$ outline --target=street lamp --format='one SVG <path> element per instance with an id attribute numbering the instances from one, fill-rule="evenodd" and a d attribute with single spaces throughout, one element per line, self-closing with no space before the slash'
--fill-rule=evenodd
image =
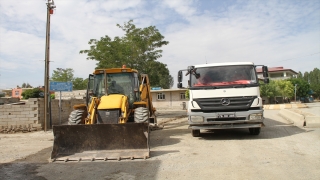
<path id="1" fill-rule="evenodd" d="M 49 113 L 48 109 L 49 105 L 49 97 L 50 99 L 49 92 L 49 62 L 50 48 L 49 50 L 50 42 L 50 15 L 53 14 L 53 11 L 56 7 L 53 0 L 48 0 L 47 4 L 46 2 L 47 8 L 47 17 L 46 32 L 45 59 L 45 65 L 44 84 L 44 89 L 45 93 L 44 100 L 44 117 L 45 115 L 44 124 L 44 131 L 48 130 L 47 129 L 47 122 L 49 118 L 48 117 Z"/>

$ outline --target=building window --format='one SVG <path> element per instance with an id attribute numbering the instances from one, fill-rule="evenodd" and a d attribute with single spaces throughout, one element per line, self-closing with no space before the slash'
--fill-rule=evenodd
<path id="1" fill-rule="evenodd" d="M 157 95 L 157 99 L 160 100 L 165 100 L 165 94 L 163 93 L 158 93 Z"/>
<path id="2" fill-rule="evenodd" d="M 182 100 L 186 99 L 185 94 L 186 93 L 180 93 L 180 99 L 184 99 Z"/>
<path id="3" fill-rule="evenodd" d="M 19 91 L 15 91 L 15 96 L 19 96 Z"/>

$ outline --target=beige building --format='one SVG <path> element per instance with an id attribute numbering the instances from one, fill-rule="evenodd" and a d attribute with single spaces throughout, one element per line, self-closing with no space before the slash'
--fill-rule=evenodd
<path id="1" fill-rule="evenodd" d="M 188 101 L 185 96 L 185 93 L 186 89 L 162 89 L 158 90 L 151 90 L 151 93 L 153 105 L 155 108 L 182 109 L 186 108 L 187 101 Z M 86 95 L 86 90 L 77 90 L 79 91 L 65 92 L 61 92 L 61 99 L 84 99 Z M 58 99 L 60 98 L 60 92 L 55 92 L 55 98 Z"/>
<path id="2" fill-rule="evenodd" d="M 159 90 L 151 90 L 152 98 L 152 100 L 154 107 L 158 108 L 181 109 L 185 109 L 186 107 L 187 101 L 188 101 L 185 96 L 185 91 L 188 89 L 163 89 Z"/>
<path id="3" fill-rule="evenodd" d="M 286 69 L 282 67 L 269 67 L 268 70 L 269 74 L 269 78 L 272 80 L 280 80 L 287 79 L 295 77 L 299 74 L 291 69 Z M 257 68 L 257 70 L 258 78 L 259 78 L 263 79 L 263 75 L 262 70 L 261 68 Z"/>

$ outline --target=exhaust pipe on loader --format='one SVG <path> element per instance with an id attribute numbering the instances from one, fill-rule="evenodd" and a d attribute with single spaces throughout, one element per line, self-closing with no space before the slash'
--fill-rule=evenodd
<path id="1" fill-rule="evenodd" d="M 53 126 L 54 142 L 51 157 L 51 161 L 81 161 L 110 160 L 133 159 L 144 159 L 149 158 L 149 154 L 150 150 L 149 145 L 149 123 L 127 123 L 125 124 L 103 124 L 81 125 L 65 125 Z"/>

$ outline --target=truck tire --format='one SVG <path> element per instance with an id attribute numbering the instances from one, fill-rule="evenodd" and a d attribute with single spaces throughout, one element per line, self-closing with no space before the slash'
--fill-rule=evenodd
<path id="1" fill-rule="evenodd" d="M 141 123 L 148 122 L 149 118 L 149 112 L 148 108 L 143 107 L 139 107 L 135 109 L 134 114 L 134 121 L 137 123 Z"/>
<path id="2" fill-rule="evenodd" d="M 200 130 L 196 129 L 198 130 L 192 130 L 192 136 L 195 137 L 199 137 L 200 135 Z"/>
<path id="3" fill-rule="evenodd" d="M 261 130 L 261 127 L 257 128 L 249 128 L 249 131 L 251 135 L 259 135 Z"/>
<path id="4" fill-rule="evenodd" d="M 68 124 L 70 125 L 74 125 L 81 124 L 82 119 L 84 112 L 84 110 L 78 109 L 77 110 L 73 110 L 70 114 L 68 120 Z"/>

